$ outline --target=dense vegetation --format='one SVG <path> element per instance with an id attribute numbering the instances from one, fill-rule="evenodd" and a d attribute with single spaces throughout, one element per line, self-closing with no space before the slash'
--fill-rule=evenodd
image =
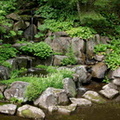
<path id="1" fill-rule="evenodd" d="M 71 37 L 77 37 L 88 40 L 96 34 L 100 34 L 102 36 L 107 36 L 112 40 L 107 44 L 100 44 L 95 47 L 95 54 L 101 54 L 105 55 L 105 61 L 109 68 L 113 70 L 120 66 L 120 48 L 119 50 L 120 44 L 120 0 L 1 0 L 0 3 L 0 44 L 5 43 L 13 43 L 20 39 L 21 43 L 23 39 L 26 40 L 23 36 L 23 31 L 21 30 L 16 31 L 12 30 L 13 20 L 9 19 L 7 15 L 14 12 L 20 15 L 26 11 L 26 9 L 32 10 L 35 12 L 32 14 L 40 16 L 41 20 L 41 24 L 38 28 L 40 32 L 35 35 L 36 38 L 41 38 L 40 41 L 44 40 L 47 35 L 48 31 L 54 32 L 59 31 L 64 31 Z M 73 73 L 70 71 L 56 71 L 55 69 L 49 68 L 45 66 L 36 66 L 38 67 L 42 67 L 47 70 L 50 74 L 46 77 L 41 78 L 28 76 L 19 78 L 19 73 L 23 72 L 26 69 L 16 70 L 11 72 L 11 79 L 6 81 L 2 81 L 1 83 L 9 84 L 17 80 L 29 82 L 30 84 L 27 89 L 26 95 L 29 100 L 32 100 L 38 97 L 38 95 L 48 87 L 62 88 L 62 79 L 66 77 L 70 77 Z M 31 54 L 40 58 L 41 59 L 45 59 L 53 55 L 54 51 L 50 47 L 50 46 L 43 42 L 37 43 L 26 43 L 26 45 L 21 47 L 20 51 L 26 54 Z M 10 58 L 16 57 L 18 51 L 9 44 L 0 45 L 0 65 L 10 67 L 10 65 L 5 61 Z M 66 65 L 70 64 L 71 65 L 76 64 L 76 59 L 73 51 L 71 45 L 67 53 L 67 58 L 63 59 L 62 65 Z M 31 14 L 30 12 L 26 14 Z M 51 38 L 52 40 L 52 35 Z"/>

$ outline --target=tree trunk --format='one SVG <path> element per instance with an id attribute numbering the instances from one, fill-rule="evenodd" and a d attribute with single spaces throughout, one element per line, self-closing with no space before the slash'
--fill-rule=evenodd
<path id="1" fill-rule="evenodd" d="M 77 9 L 80 22 L 81 21 L 80 16 L 81 14 L 79 1 L 77 3 Z"/>

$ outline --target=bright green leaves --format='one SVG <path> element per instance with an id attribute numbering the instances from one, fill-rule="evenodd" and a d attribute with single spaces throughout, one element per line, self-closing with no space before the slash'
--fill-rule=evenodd
<path id="1" fill-rule="evenodd" d="M 96 32 L 92 29 L 88 27 L 78 27 L 76 28 L 71 28 L 70 30 L 66 31 L 71 37 L 79 37 L 83 39 L 86 39 L 94 37 L 93 36 Z"/>
<path id="2" fill-rule="evenodd" d="M 34 43 L 29 43 L 26 45 L 21 47 L 21 50 L 27 53 L 28 53 L 28 52 L 33 54 L 33 55 L 37 56 L 42 59 L 45 59 L 49 57 L 53 54 L 53 52 L 51 48 L 47 43 L 43 42 L 38 42 L 40 43 L 36 43 L 32 44 Z"/>
<path id="3" fill-rule="evenodd" d="M 108 68 L 112 69 L 113 70 L 114 70 L 120 66 L 120 48 L 119 50 L 120 46 L 120 40 L 119 39 L 117 40 L 113 40 L 108 44 L 99 44 L 96 46 L 95 47 L 95 53 L 100 54 L 104 54 L 105 56 L 105 61 L 108 66 Z"/>

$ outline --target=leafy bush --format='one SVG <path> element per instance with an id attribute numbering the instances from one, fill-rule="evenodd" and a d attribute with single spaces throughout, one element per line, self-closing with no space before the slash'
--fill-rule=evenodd
<path id="1" fill-rule="evenodd" d="M 83 39 L 87 39 L 93 37 L 93 36 L 96 32 L 91 28 L 87 27 L 78 27 L 76 28 L 71 28 L 70 30 L 66 31 L 71 37 L 79 37 Z"/>
<path id="2" fill-rule="evenodd" d="M 109 66 L 107 67 L 111 69 L 114 70 L 120 66 L 120 56 L 119 58 L 120 52 L 120 48 L 119 50 L 120 44 L 120 39 L 116 39 L 118 40 L 111 40 L 111 42 L 110 43 L 105 45 L 106 44 L 100 44 L 95 46 L 95 53 L 100 54 L 104 54 L 105 56 L 105 63 Z"/>
<path id="3" fill-rule="evenodd" d="M 11 73 L 10 78 L 13 79 L 18 77 L 23 73 L 27 71 L 27 69 L 25 68 L 21 68 L 20 70 L 16 70 L 18 69 L 11 71 Z"/>
<path id="4" fill-rule="evenodd" d="M 75 58 L 74 52 L 71 46 L 70 46 L 67 53 L 66 54 L 67 58 L 64 58 L 61 63 L 63 65 L 73 65 L 77 63 L 76 56 Z"/>
<path id="5" fill-rule="evenodd" d="M 21 50 L 27 53 L 28 53 L 28 52 L 33 54 L 33 55 L 37 56 L 42 59 L 46 59 L 46 58 L 51 56 L 53 52 L 51 48 L 47 43 L 43 42 L 38 42 L 40 43 L 33 43 L 35 44 L 31 43 L 30 43 L 26 45 L 21 47 Z"/>
<path id="6" fill-rule="evenodd" d="M 25 94 L 29 101 L 30 99 L 30 101 L 36 99 L 46 88 L 51 87 L 57 88 L 61 88 L 63 87 L 62 80 L 67 77 L 72 78 L 72 76 L 74 72 L 70 70 L 65 69 L 61 70 L 55 70 L 57 71 L 53 73 L 49 73 L 46 77 L 41 77 L 39 78 L 34 76 L 28 77 L 12 78 L 12 79 L 0 81 L 0 83 L 5 84 L 10 84 L 16 81 L 21 81 L 28 82 L 30 83 L 26 90 L 26 93 Z M 14 102 L 14 99 L 13 100 Z"/>
<path id="7" fill-rule="evenodd" d="M 0 65 L 6 66 L 7 67 L 11 67 L 9 63 L 8 62 L 4 62 L 8 59 L 14 57 L 16 57 L 16 55 L 18 51 L 9 44 L 5 44 L 1 46 L 0 47 Z"/>

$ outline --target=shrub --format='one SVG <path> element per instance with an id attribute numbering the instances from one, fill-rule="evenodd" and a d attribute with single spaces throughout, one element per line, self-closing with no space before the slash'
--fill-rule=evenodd
<path id="1" fill-rule="evenodd" d="M 70 30 L 66 31 L 71 37 L 79 37 L 83 39 L 85 39 L 92 38 L 95 33 L 96 33 L 92 28 L 86 27 L 78 27 L 76 28 L 71 28 Z"/>
<path id="2" fill-rule="evenodd" d="M 46 88 L 51 87 L 57 88 L 61 88 L 63 87 L 62 80 L 67 77 L 72 78 L 72 76 L 74 72 L 70 70 L 65 69 L 61 70 L 55 70 L 57 71 L 53 73 L 49 73 L 46 77 L 41 77 L 39 78 L 34 76 L 28 77 L 12 78 L 12 79 L 0 81 L 0 83 L 5 84 L 10 84 L 16 81 L 21 81 L 28 82 L 30 83 L 27 88 L 25 94 L 25 95 L 29 101 L 35 100 Z M 13 100 L 14 102 L 14 99 Z"/>
<path id="3" fill-rule="evenodd" d="M 8 59 L 14 57 L 16 57 L 16 55 L 18 51 L 9 44 L 5 44 L 1 46 L 0 47 L 0 65 L 2 65 L 7 67 L 11 67 L 11 66 L 8 62 L 4 62 Z"/>
<path id="4" fill-rule="evenodd" d="M 95 46 L 95 50 L 94 48 L 95 53 L 100 54 L 104 54 L 105 56 L 105 63 L 109 66 L 107 67 L 113 70 L 114 70 L 120 66 L 120 56 L 119 58 L 120 52 L 120 48 L 119 50 L 120 44 L 120 39 L 115 39 L 117 40 L 111 40 L 111 42 L 110 43 L 105 45 L 106 44 L 100 44 Z"/>
<path id="5" fill-rule="evenodd" d="M 35 44 L 31 43 L 30 43 L 26 45 L 21 47 L 21 49 L 22 51 L 31 53 L 36 56 L 37 56 L 42 59 L 46 59 L 46 58 L 51 56 L 53 53 L 52 49 L 51 48 L 47 43 L 43 42 L 38 42 L 40 43 L 33 43 Z"/>

